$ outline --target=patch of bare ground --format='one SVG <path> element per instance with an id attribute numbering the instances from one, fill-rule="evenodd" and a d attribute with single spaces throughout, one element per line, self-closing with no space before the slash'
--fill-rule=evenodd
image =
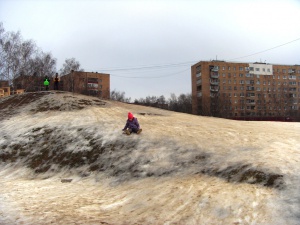
<path id="1" fill-rule="evenodd" d="M 168 150 L 174 154 L 166 156 L 163 161 L 168 163 L 168 166 L 161 165 L 154 160 L 149 149 L 158 148 L 162 142 L 156 141 L 150 145 L 145 143 L 140 139 L 132 139 L 130 142 L 122 138 L 106 141 L 98 134 L 89 132 L 82 128 L 77 129 L 77 137 L 67 134 L 59 127 L 54 128 L 46 127 L 37 127 L 32 130 L 30 135 L 26 134 L 26 142 L 15 143 L 1 146 L 0 159 L 5 163 L 22 163 L 33 170 L 37 173 L 53 172 L 58 173 L 61 169 L 66 168 L 70 169 L 77 168 L 80 176 L 87 176 L 92 172 L 101 172 L 105 173 L 109 176 L 116 177 L 120 181 L 127 181 L 133 179 L 151 177 L 162 177 L 180 174 L 204 174 L 210 176 L 219 177 L 229 182 L 240 183 L 256 184 L 279 189 L 284 188 L 283 175 L 274 173 L 263 168 L 254 168 L 250 165 L 240 164 L 234 164 L 222 170 L 217 166 L 212 167 L 210 160 L 211 156 L 198 149 L 188 148 L 184 149 L 173 140 L 167 140 L 168 145 L 164 147 L 173 146 Z M 68 143 L 75 143 L 73 150 L 66 150 Z M 85 144 L 76 143 L 76 139 L 82 140 Z"/>
<path id="2" fill-rule="evenodd" d="M 35 107 L 31 108 L 29 112 L 35 113 L 49 111 L 65 111 L 80 110 L 86 107 L 91 106 L 103 106 L 107 103 L 99 99 L 93 98 L 83 98 L 86 96 L 78 95 L 74 95 L 74 96 L 70 93 L 58 91 L 59 92 L 28 92 L 23 94 L 11 96 L 1 99 L 0 100 L 0 109 L 1 113 L 0 116 L 0 120 L 7 119 L 17 114 L 25 107 L 32 103 L 36 103 Z M 47 96 L 52 96 L 49 98 L 44 98 Z"/>

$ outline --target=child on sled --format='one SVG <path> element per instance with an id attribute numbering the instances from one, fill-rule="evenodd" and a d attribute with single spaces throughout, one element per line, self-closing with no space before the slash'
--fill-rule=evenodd
<path id="1" fill-rule="evenodd" d="M 136 119 L 130 111 L 128 114 L 128 120 L 126 122 L 125 126 L 122 131 L 128 135 L 130 135 L 132 133 L 140 134 L 142 131 L 142 129 L 140 129 L 140 126 L 138 122 L 137 117 Z"/>

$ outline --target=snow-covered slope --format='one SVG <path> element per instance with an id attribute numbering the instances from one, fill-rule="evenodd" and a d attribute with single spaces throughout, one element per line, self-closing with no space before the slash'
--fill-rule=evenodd
<path id="1" fill-rule="evenodd" d="M 300 138 L 300 123 L 294 123 L 233 121 L 222 119 L 196 116 L 129 104 L 107 101 L 76 94 L 60 92 L 40 92 L 14 96 L 0 100 L 0 183 L 0 224 L 154 224 L 300 224 Z M 143 129 L 140 135 L 123 135 L 121 131 L 125 124 L 129 110 L 137 117 Z"/>

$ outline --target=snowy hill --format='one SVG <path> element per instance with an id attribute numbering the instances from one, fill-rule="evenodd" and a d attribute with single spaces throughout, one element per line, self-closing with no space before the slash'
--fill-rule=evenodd
<path id="1" fill-rule="evenodd" d="M 234 121 L 215 118 L 197 116 L 117 102 L 100 100 L 96 98 L 64 92 L 40 92 L 21 95 L 0 99 L 0 169 L 1 188 L 0 193 L 0 224 L 141 224 L 300 224 L 300 138 L 300 123 L 295 123 Z M 125 124 L 129 110 L 137 117 L 143 129 L 140 135 L 123 135 L 121 131 Z"/>

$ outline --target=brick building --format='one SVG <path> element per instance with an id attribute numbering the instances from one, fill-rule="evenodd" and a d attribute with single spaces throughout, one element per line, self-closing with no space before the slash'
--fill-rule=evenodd
<path id="1" fill-rule="evenodd" d="M 10 90 L 9 83 L 8 81 L 0 80 L 0 97 L 5 97 L 10 95 Z"/>
<path id="2" fill-rule="evenodd" d="M 300 65 L 275 65 L 263 63 L 238 63 L 213 60 L 214 61 L 200 61 L 191 67 L 192 93 L 192 104 L 193 114 L 212 116 L 237 119 L 246 119 L 255 118 L 259 119 L 293 118 L 300 117 L 299 108 L 300 110 Z"/>
<path id="3" fill-rule="evenodd" d="M 88 95 L 97 96 L 105 99 L 109 99 L 110 97 L 110 76 L 109 74 L 88 72 L 84 72 L 72 71 L 71 73 L 60 77 L 60 90 L 73 92 Z"/>
<path id="4" fill-rule="evenodd" d="M 36 76 L 35 74 L 33 75 L 21 75 L 14 79 L 14 87 L 16 87 L 18 89 L 24 89 L 25 92 L 29 92 L 44 91 L 45 89 L 44 84 L 43 86 L 44 77 L 40 76 Z"/>
<path id="5" fill-rule="evenodd" d="M 0 80 L 0 98 L 3 97 L 5 97 L 16 94 L 20 94 L 24 93 L 24 89 L 11 89 L 10 84 L 9 86 L 9 81 L 4 80 Z"/>

